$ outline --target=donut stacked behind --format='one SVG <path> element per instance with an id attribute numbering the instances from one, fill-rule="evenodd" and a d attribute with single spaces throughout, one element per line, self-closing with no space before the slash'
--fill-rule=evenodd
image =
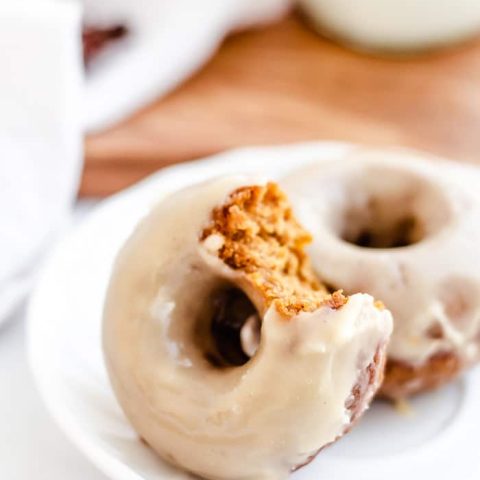
<path id="1" fill-rule="evenodd" d="M 381 299 L 392 312 L 395 324 L 382 392 L 385 396 L 399 398 L 436 387 L 451 380 L 480 357 L 480 274 L 477 264 L 480 259 L 480 174 L 476 168 L 451 163 L 441 159 L 421 158 L 416 154 L 391 151 L 370 151 L 354 150 L 342 160 L 321 162 L 300 169 L 283 182 L 294 201 L 301 219 L 313 234 L 314 242 L 310 250 L 316 273 L 332 287 L 341 286 L 348 293 L 367 292 Z"/>
<path id="2" fill-rule="evenodd" d="M 137 432 L 163 458 L 189 471 L 210 479 L 283 479 L 294 469 L 308 462 L 321 449 L 345 433 L 368 406 L 382 379 L 386 345 L 392 326 L 390 314 L 365 293 L 346 297 L 340 292 L 330 294 L 314 275 L 304 250 L 311 237 L 296 221 L 285 195 L 273 184 L 252 184 L 247 178 L 219 179 L 181 191 L 162 201 L 139 226 L 118 257 L 107 296 L 104 319 L 104 347 L 111 380 L 120 403 Z"/>

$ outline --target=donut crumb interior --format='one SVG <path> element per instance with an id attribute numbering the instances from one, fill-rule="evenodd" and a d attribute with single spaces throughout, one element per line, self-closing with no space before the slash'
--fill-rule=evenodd
<path id="1" fill-rule="evenodd" d="M 290 317 L 303 311 L 310 312 L 325 305 L 334 309 L 341 308 L 348 300 L 340 290 L 331 294 L 316 278 L 304 247 L 311 242 L 311 236 L 296 220 L 287 197 L 274 182 L 263 185 L 247 186 L 239 188 L 230 194 L 225 203 L 213 210 L 211 223 L 204 229 L 201 239 L 208 250 L 215 250 L 221 260 L 234 270 L 242 270 L 247 280 L 255 289 L 262 294 L 267 307 L 273 304 L 281 314 Z"/>

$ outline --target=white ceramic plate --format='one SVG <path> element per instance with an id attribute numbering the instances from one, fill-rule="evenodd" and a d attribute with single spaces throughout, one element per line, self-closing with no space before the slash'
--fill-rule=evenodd
<path id="1" fill-rule="evenodd" d="M 217 175 L 242 172 L 258 172 L 274 179 L 288 172 L 292 167 L 315 160 L 341 156 L 349 146 L 327 143 L 313 143 L 281 147 L 242 149 L 201 161 L 166 169 L 134 187 L 106 201 L 64 239 L 50 258 L 31 301 L 29 312 L 29 348 L 31 365 L 40 390 L 53 416 L 71 439 L 101 470 L 115 480 L 177 480 L 191 478 L 162 462 L 141 442 L 124 417 L 111 390 L 103 363 L 100 340 L 101 318 L 104 294 L 113 260 L 121 244 L 152 204 L 167 193 L 189 184 Z M 478 370 L 438 392 L 420 397 L 411 402 L 411 414 L 401 414 L 387 403 L 375 403 L 357 428 L 349 435 L 321 453 L 314 462 L 292 476 L 293 480 L 319 479 L 336 480 L 386 480 L 427 479 L 444 480 L 455 478 L 464 480 L 480 478 L 480 459 L 477 437 L 480 425 L 480 374 Z"/>

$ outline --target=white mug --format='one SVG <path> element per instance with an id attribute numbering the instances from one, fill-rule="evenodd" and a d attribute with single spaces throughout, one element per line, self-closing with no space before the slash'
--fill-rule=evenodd
<path id="1" fill-rule="evenodd" d="M 311 18 L 314 25 L 326 35 L 332 35 L 356 46 L 369 49 L 384 51 L 406 52 L 431 48 L 456 42 L 480 32 L 480 2 L 476 0 L 298 0 L 304 10 Z"/>
<path id="2" fill-rule="evenodd" d="M 0 323 L 9 315 L 26 293 L 32 281 L 38 260 L 68 215 L 72 202 L 76 195 L 82 157 L 81 110 L 82 69 L 80 37 L 81 19 L 81 8 L 76 2 L 64 0 L 26 0 L 19 2 L 1 2 L 0 7 L 0 259 Z"/>

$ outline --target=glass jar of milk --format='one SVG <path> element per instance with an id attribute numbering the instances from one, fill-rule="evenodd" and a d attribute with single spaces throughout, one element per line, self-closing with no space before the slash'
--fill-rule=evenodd
<path id="1" fill-rule="evenodd" d="M 480 31 L 480 0 L 298 0 L 302 7 L 319 31 L 328 36 L 332 35 L 358 47 L 379 51 L 407 52 L 426 49 L 450 44 L 472 36 Z"/>

